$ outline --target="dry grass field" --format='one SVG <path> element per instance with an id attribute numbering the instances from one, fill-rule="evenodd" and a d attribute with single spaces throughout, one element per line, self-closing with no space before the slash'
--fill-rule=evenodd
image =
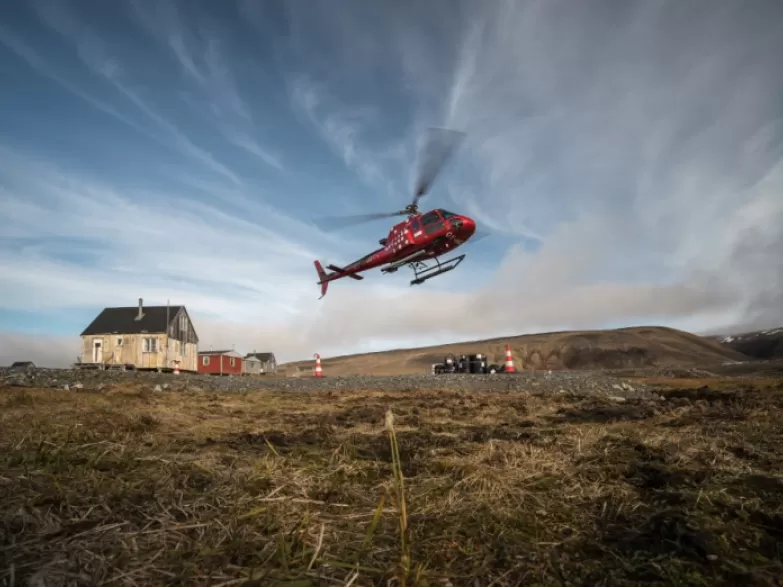
<path id="1" fill-rule="evenodd" d="M 329 585 L 488 586 L 535 585 L 781 585 L 783 528 L 783 485 L 777 477 L 783 463 L 782 380 L 684 380 L 655 381 L 666 400 L 643 403 L 512 394 L 468 394 L 442 390 L 414 393 L 357 392 L 214 394 L 205 392 L 153 393 L 141 387 L 117 387 L 100 393 L 8 388 L 0 389 L 0 585 L 227 585 L 298 587 Z"/>
<path id="2" fill-rule="evenodd" d="M 447 353 L 460 354 L 485 353 L 491 363 L 503 365 L 506 343 L 511 347 L 516 368 L 526 370 L 549 369 L 595 369 L 654 366 L 663 367 L 690 367 L 732 361 L 748 360 L 748 357 L 714 340 L 666 327 L 649 326 L 605 330 L 550 332 L 436 346 L 332 357 L 322 357 L 322 366 L 327 375 L 395 375 L 428 372 L 432 364 L 442 362 Z M 281 366 L 285 372 L 292 373 L 298 368 L 310 372 L 313 367 L 313 360 L 288 363 Z"/>

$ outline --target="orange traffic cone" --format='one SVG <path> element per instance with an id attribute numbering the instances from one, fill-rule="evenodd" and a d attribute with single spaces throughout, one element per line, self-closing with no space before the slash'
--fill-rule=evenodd
<path id="1" fill-rule="evenodd" d="M 517 372 L 514 366 L 510 348 L 509 345 L 506 345 L 505 356 L 505 365 L 504 372 L 509 373 Z"/>
<path id="2" fill-rule="evenodd" d="M 314 356 L 316 360 L 314 376 L 319 377 L 323 376 L 323 374 L 321 364 L 320 355 L 316 353 Z"/>

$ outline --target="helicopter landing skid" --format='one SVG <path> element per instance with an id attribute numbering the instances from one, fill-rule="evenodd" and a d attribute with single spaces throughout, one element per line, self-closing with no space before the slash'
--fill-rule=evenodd
<path id="1" fill-rule="evenodd" d="M 436 266 L 429 267 L 423 262 L 419 261 L 409 263 L 409 267 L 414 271 L 415 279 L 410 282 L 410 286 L 421 284 L 432 278 L 455 269 L 461 262 L 464 258 L 466 254 L 463 254 L 443 262 L 441 262 L 436 258 L 434 259 Z"/>

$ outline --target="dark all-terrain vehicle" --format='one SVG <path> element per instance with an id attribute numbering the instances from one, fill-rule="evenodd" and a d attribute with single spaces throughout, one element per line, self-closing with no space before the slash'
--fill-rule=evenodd
<path id="1" fill-rule="evenodd" d="M 476 354 L 462 355 L 458 358 L 453 354 L 449 354 L 445 356 L 443 363 L 433 364 L 431 370 L 432 374 L 455 373 L 486 374 L 484 373 L 502 373 L 503 370 L 501 366 L 494 364 L 488 364 L 486 355 L 478 353 Z"/>

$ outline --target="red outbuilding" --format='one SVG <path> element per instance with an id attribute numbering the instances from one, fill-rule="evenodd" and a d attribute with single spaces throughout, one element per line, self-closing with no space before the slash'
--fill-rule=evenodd
<path id="1" fill-rule="evenodd" d="M 198 353 L 198 373 L 202 374 L 223 375 L 241 375 L 243 370 L 243 360 L 242 355 L 232 350 L 223 350 L 221 351 L 203 351 Z"/>

